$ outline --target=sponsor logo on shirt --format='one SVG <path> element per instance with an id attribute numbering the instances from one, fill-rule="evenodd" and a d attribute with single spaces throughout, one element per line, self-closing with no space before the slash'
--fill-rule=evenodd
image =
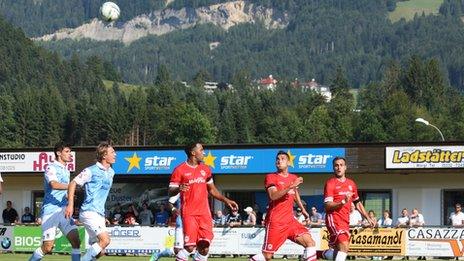
<path id="1" fill-rule="evenodd" d="M 190 181 L 187 183 L 191 184 L 195 184 L 193 183 L 199 184 L 206 183 L 205 178 L 201 177 L 197 177 L 197 178 L 189 180 Z"/>

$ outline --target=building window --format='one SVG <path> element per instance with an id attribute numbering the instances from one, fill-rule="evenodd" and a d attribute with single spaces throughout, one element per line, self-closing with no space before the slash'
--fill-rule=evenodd
<path id="1" fill-rule="evenodd" d="M 443 190 L 443 209 L 444 207 L 443 215 L 442 224 L 446 225 L 450 225 L 449 218 L 450 214 L 454 211 L 454 205 L 459 202 L 462 206 L 464 203 L 464 190 Z"/>
<path id="2" fill-rule="evenodd" d="M 44 195 L 44 191 L 32 191 L 32 200 L 33 204 L 32 208 L 32 212 L 35 217 L 40 217 L 41 210 L 43 203 Z"/>
<path id="3" fill-rule="evenodd" d="M 391 190 L 358 190 L 359 196 L 365 207 L 366 211 L 372 210 L 376 213 L 376 218 L 379 219 L 383 217 L 383 211 L 388 209 L 391 213 L 391 204 L 392 194 Z"/>

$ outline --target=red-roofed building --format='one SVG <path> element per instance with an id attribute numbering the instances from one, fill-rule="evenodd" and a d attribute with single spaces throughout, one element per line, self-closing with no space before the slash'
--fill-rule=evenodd
<path id="1" fill-rule="evenodd" d="M 259 86 L 260 90 L 262 88 L 268 90 L 274 90 L 276 87 L 278 81 L 275 79 L 274 79 L 272 75 L 270 75 L 266 78 L 260 79 L 259 82 Z"/>

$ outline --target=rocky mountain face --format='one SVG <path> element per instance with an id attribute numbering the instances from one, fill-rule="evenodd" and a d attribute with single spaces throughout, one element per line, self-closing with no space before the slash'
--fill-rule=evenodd
<path id="1" fill-rule="evenodd" d="M 123 24 L 113 23 L 107 24 L 97 19 L 95 19 L 88 23 L 76 28 L 70 29 L 62 29 L 54 33 L 35 38 L 35 40 L 51 41 L 56 40 L 60 40 L 68 38 L 75 39 L 89 38 L 97 41 L 116 40 L 128 44 L 140 38 L 150 35 L 163 35 L 181 29 L 186 29 L 199 24 L 209 23 L 218 26 L 227 30 L 231 27 L 243 23 L 253 23 L 260 22 L 269 29 L 284 28 L 288 25 L 289 19 L 288 13 L 277 11 L 273 9 L 255 5 L 244 1 L 234 1 L 195 9 L 191 8 L 183 8 L 179 10 L 170 9 L 166 9 L 138 16 Z M 123 15 L 124 10 L 121 10 Z"/>

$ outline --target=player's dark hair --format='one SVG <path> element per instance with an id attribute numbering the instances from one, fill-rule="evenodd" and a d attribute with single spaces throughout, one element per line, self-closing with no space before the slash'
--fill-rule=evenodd
<path id="1" fill-rule="evenodd" d="M 194 143 L 188 144 L 185 148 L 184 150 L 188 158 L 189 157 L 191 156 L 191 152 L 196 148 L 199 143 L 200 142 L 196 142 Z"/>
<path id="2" fill-rule="evenodd" d="M 345 163 L 346 166 L 346 162 L 347 162 L 345 157 L 339 156 L 337 156 L 333 159 L 332 164 L 333 166 L 337 160 L 343 160 Z"/>
<path id="3" fill-rule="evenodd" d="M 290 159 L 290 157 L 288 153 L 282 150 L 278 151 L 278 152 L 276 156 L 276 160 L 277 159 L 279 155 L 284 155 L 288 158 L 286 159 Z"/>
<path id="4" fill-rule="evenodd" d="M 98 162 L 101 162 L 106 155 L 108 151 L 109 148 L 113 146 L 112 145 L 110 142 L 104 141 L 105 142 L 101 142 L 97 147 L 96 152 L 96 158 Z"/>
<path id="5" fill-rule="evenodd" d="M 55 144 L 54 149 L 55 158 L 58 159 L 58 152 L 62 152 L 65 148 L 70 148 L 71 150 L 71 145 L 63 142 L 60 142 Z"/>

